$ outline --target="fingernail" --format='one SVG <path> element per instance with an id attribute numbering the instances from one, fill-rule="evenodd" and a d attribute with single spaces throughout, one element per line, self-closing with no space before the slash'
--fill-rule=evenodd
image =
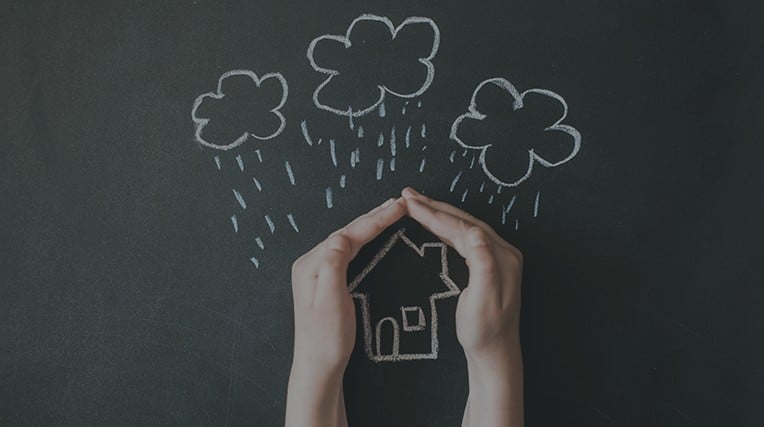
<path id="1" fill-rule="evenodd" d="M 416 197 L 421 195 L 421 194 L 411 187 L 406 187 L 403 192 L 405 196 L 406 195 L 408 195 L 404 193 L 406 193 L 410 196 Z"/>
<path id="2" fill-rule="evenodd" d="M 390 198 L 382 204 L 382 207 L 387 207 L 391 205 L 396 199 L 394 198 Z"/>

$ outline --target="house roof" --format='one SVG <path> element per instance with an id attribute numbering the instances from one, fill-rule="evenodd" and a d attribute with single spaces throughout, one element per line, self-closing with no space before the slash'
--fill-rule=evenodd
<path id="1" fill-rule="evenodd" d="M 402 242 L 418 256 L 424 258 L 428 248 L 436 248 L 439 250 L 440 262 L 440 272 L 439 276 L 447 291 L 433 294 L 433 297 L 440 298 L 444 298 L 459 294 L 460 290 L 450 277 L 449 273 L 447 257 L 447 245 L 441 241 L 433 242 L 428 242 L 419 246 L 406 236 L 404 227 L 394 233 L 390 238 L 377 253 L 369 263 L 349 284 L 349 292 L 355 295 L 361 294 L 355 291 L 358 287 L 368 275 L 388 253 L 396 244 Z"/>

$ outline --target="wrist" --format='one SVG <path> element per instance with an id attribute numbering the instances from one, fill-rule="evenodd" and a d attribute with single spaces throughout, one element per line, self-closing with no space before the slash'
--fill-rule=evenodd
<path id="1" fill-rule="evenodd" d="M 473 352 L 467 355 L 468 380 L 469 384 L 469 396 L 463 426 L 510 426 L 514 427 L 523 425 L 523 399 L 522 394 L 523 384 L 521 347 L 518 340 L 511 345 L 494 346 L 481 352 Z"/>
<path id="2" fill-rule="evenodd" d="M 292 366 L 288 386 L 287 403 L 286 426 L 291 427 L 313 427 L 336 426 L 341 424 L 345 418 L 342 391 L 342 383 L 343 377 L 342 372 L 330 372 L 322 370 L 303 362 L 295 361 Z"/>

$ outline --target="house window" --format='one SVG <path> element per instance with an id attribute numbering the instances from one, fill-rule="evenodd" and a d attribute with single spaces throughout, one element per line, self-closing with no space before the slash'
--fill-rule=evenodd
<path id="1" fill-rule="evenodd" d="M 425 317 L 423 312 L 421 308 L 417 306 L 412 307 L 401 307 L 402 316 L 403 322 L 403 330 L 407 332 L 416 331 L 421 331 L 425 329 Z"/>

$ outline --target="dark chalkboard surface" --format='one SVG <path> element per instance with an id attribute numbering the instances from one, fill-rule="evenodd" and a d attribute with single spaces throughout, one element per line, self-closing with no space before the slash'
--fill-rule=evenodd
<path id="1" fill-rule="evenodd" d="M 390 2 L 199 2 L 9 2 L 0 14 L 3 148 L 0 153 L 0 425 L 166 425 L 275 426 L 282 423 L 293 333 L 290 269 L 292 260 L 354 217 L 410 185 L 482 217 L 525 253 L 522 325 L 527 423 L 531 426 L 764 426 L 764 288 L 760 272 L 763 204 L 761 186 L 764 42 L 760 4 L 692 1 Z M 353 426 L 458 426 L 467 394 L 465 361 L 454 332 L 455 293 L 466 285 L 462 260 L 411 220 L 403 220 L 360 254 L 349 274 L 356 294 L 368 295 L 369 331 L 364 330 L 358 297 L 359 337 L 344 383 L 349 417 Z"/>

